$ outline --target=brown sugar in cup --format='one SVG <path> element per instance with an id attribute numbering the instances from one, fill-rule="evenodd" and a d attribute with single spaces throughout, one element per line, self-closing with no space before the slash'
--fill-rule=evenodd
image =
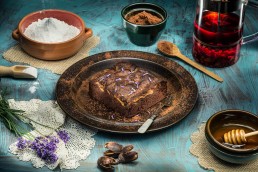
<path id="1" fill-rule="evenodd" d="M 20 21 L 17 29 L 12 32 L 12 37 L 19 42 L 21 47 L 25 52 L 34 57 L 39 59 L 46 60 L 59 60 L 67 58 L 77 53 L 83 45 L 86 39 L 92 36 L 93 33 L 91 29 L 86 27 L 84 21 L 77 15 L 69 11 L 53 9 L 44 10 L 31 13 L 27 15 Z M 68 24 L 76 27 L 81 31 L 78 35 L 71 39 L 63 42 L 53 43 L 45 43 L 36 41 L 29 38 L 24 34 L 25 29 L 33 22 L 38 21 L 38 19 L 50 18 L 51 17 L 55 18 Z"/>
<path id="2" fill-rule="evenodd" d="M 154 44 L 158 40 L 162 33 L 166 25 L 167 17 L 167 13 L 165 9 L 155 4 L 149 3 L 135 3 L 127 6 L 122 9 L 121 14 L 123 22 L 123 25 L 125 29 L 129 39 L 133 44 L 141 46 L 149 46 Z"/>
<path id="3" fill-rule="evenodd" d="M 134 13 L 136 14 L 127 15 L 126 18 L 129 22 L 140 25 L 152 25 L 157 24 L 163 21 L 162 17 L 156 15 L 146 11 L 140 11 L 138 12 Z"/>

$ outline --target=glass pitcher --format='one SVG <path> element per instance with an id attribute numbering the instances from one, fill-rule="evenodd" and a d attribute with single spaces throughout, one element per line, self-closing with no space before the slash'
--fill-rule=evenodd
<path id="1" fill-rule="evenodd" d="M 240 48 L 242 44 L 253 41 L 258 39 L 258 33 L 249 36 L 243 39 L 243 26 L 244 22 L 245 10 L 248 0 L 198 0 L 194 24 L 193 45 L 192 53 L 195 60 L 204 66 L 220 68 L 229 66 L 234 64 L 238 61 L 240 53 Z"/>

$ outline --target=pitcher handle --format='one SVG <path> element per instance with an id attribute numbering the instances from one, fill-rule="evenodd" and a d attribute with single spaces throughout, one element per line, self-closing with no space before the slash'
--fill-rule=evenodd
<path id="1" fill-rule="evenodd" d="M 244 37 L 243 36 L 243 40 L 242 44 L 245 44 L 253 42 L 257 40 L 258 40 L 258 32 Z"/>
<path id="2" fill-rule="evenodd" d="M 258 32 L 255 33 L 247 36 L 245 36 L 244 35 L 243 40 L 242 44 L 245 44 L 253 42 L 258 40 Z M 250 1 L 249 1 L 247 5 L 254 8 L 258 8 L 258 3 Z"/>
<path id="3" fill-rule="evenodd" d="M 258 2 L 256 2 L 248 1 L 248 6 L 249 6 L 253 7 L 258 8 Z"/>

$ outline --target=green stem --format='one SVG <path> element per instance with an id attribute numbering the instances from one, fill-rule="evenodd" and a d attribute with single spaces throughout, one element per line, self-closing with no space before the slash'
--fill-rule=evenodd
<path id="1" fill-rule="evenodd" d="M 20 125 L 19 126 L 19 121 L 26 123 L 23 119 L 27 119 L 31 121 L 29 122 L 33 122 L 37 124 L 50 129 L 54 130 L 56 129 L 49 126 L 41 124 L 38 122 L 28 117 L 24 116 L 24 114 L 22 114 L 26 111 L 15 109 L 10 108 L 9 102 L 5 99 L 6 90 L 2 91 L 0 89 L 0 118 L 2 118 L 4 123 L 9 130 L 14 132 L 16 136 L 20 136 L 25 137 L 30 139 L 36 137 L 32 134 L 30 132 Z M 35 131 L 40 135 L 44 136 L 41 132 L 35 129 L 34 131 Z"/>
<path id="2" fill-rule="evenodd" d="M 28 119 L 35 123 L 47 128 L 49 128 L 54 130 L 56 129 L 46 125 L 44 125 L 32 119 L 21 114 L 17 114 L 21 120 L 21 118 L 20 117 Z"/>

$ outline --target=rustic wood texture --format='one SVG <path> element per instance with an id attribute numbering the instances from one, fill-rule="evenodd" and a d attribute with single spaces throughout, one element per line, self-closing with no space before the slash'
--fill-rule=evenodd
<path id="1" fill-rule="evenodd" d="M 75 171 L 99 171 L 96 165 L 97 160 L 105 150 L 104 143 L 108 141 L 114 141 L 124 144 L 133 144 L 139 153 L 139 158 L 135 163 L 129 164 L 122 164 L 115 167 L 117 171 L 162 171 L 206 171 L 199 166 L 196 156 L 195 157 L 189 153 L 189 148 L 192 144 L 190 138 L 191 134 L 195 131 L 202 122 L 207 120 L 212 114 L 218 111 L 226 109 L 242 109 L 253 113 L 258 114 L 258 65 L 258 41 L 242 46 L 240 60 L 234 65 L 230 67 L 219 69 L 209 69 L 225 79 L 223 83 L 218 82 L 179 60 L 174 58 L 170 59 L 177 62 L 190 72 L 196 80 L 199 91 L 199 97 L 196 105 L 192 112 L 185 119 L 173 126 L 157 132 L 141 135 L 122 135 L 102 132 L 98 132 L 94 137 L 96 141 L 96 145 L 93 149 L 90 156 L 86 160 L 81 162 L 81 166 Z M 17 43 L 11 36 L 12 32 L 17 26 L 22 17 L 31 12 L 44 9 L 53 8 L 68 10 L 80 15 L 84 19 L 86 26 L 93 29 L 94 34 L 101 38 L 100 44 L 90 52 L 90 55 L 106 51 L 117 50 L 135 50 L 149 52 L 158 54 L 155 44 L 148 47 L 142 47 L 134 45 L 129 41 L 125 32 L 122 26 L 122 21 L 120 11 L 126 5 L 137 1 L 133 0 L 106 1 L 100 0 L 91 1 L 87 0 L 17 0 L 0 0 L 0 65 L 4 65 L 9 66 L 15 64 L 7 61 L 2 57 L 3 52 Z M 176 44 L 184 55 L 192 59 L 191 49 L 192 45 L 193 21 L 196 1 L 190 0 L 183 0 L 179 1 L 173 0 L 152 0 L 147 2 L 153 2 L 162 6 L 167 10 L 169 16 L 166 27 L 160 39 L 170 41 Z M 7 97 L 17 100 L 29 100 L 34 98 L 44 100 L 55 99 L 55 86 L 59 76 L 46 70 L 39 69 L 38 80 L 21 80 L 10 78 L 1 78 L 1 88 L 7 87 L 11 90 L 11 94 Z M 47 168 L 35 169 L 30 162 L 24 162 L 20 161 L 13 155 L 8 152 L 9 145 L 17 139 L 10 133 L 0 121 L 0 171 L 49 171 Z M 246 13 L 244 34 L 246 35 L 258 31 L 258 10 L 248 6 Z M 30 91 L 30 87 L 37 87 L 35 92 Z"/>

